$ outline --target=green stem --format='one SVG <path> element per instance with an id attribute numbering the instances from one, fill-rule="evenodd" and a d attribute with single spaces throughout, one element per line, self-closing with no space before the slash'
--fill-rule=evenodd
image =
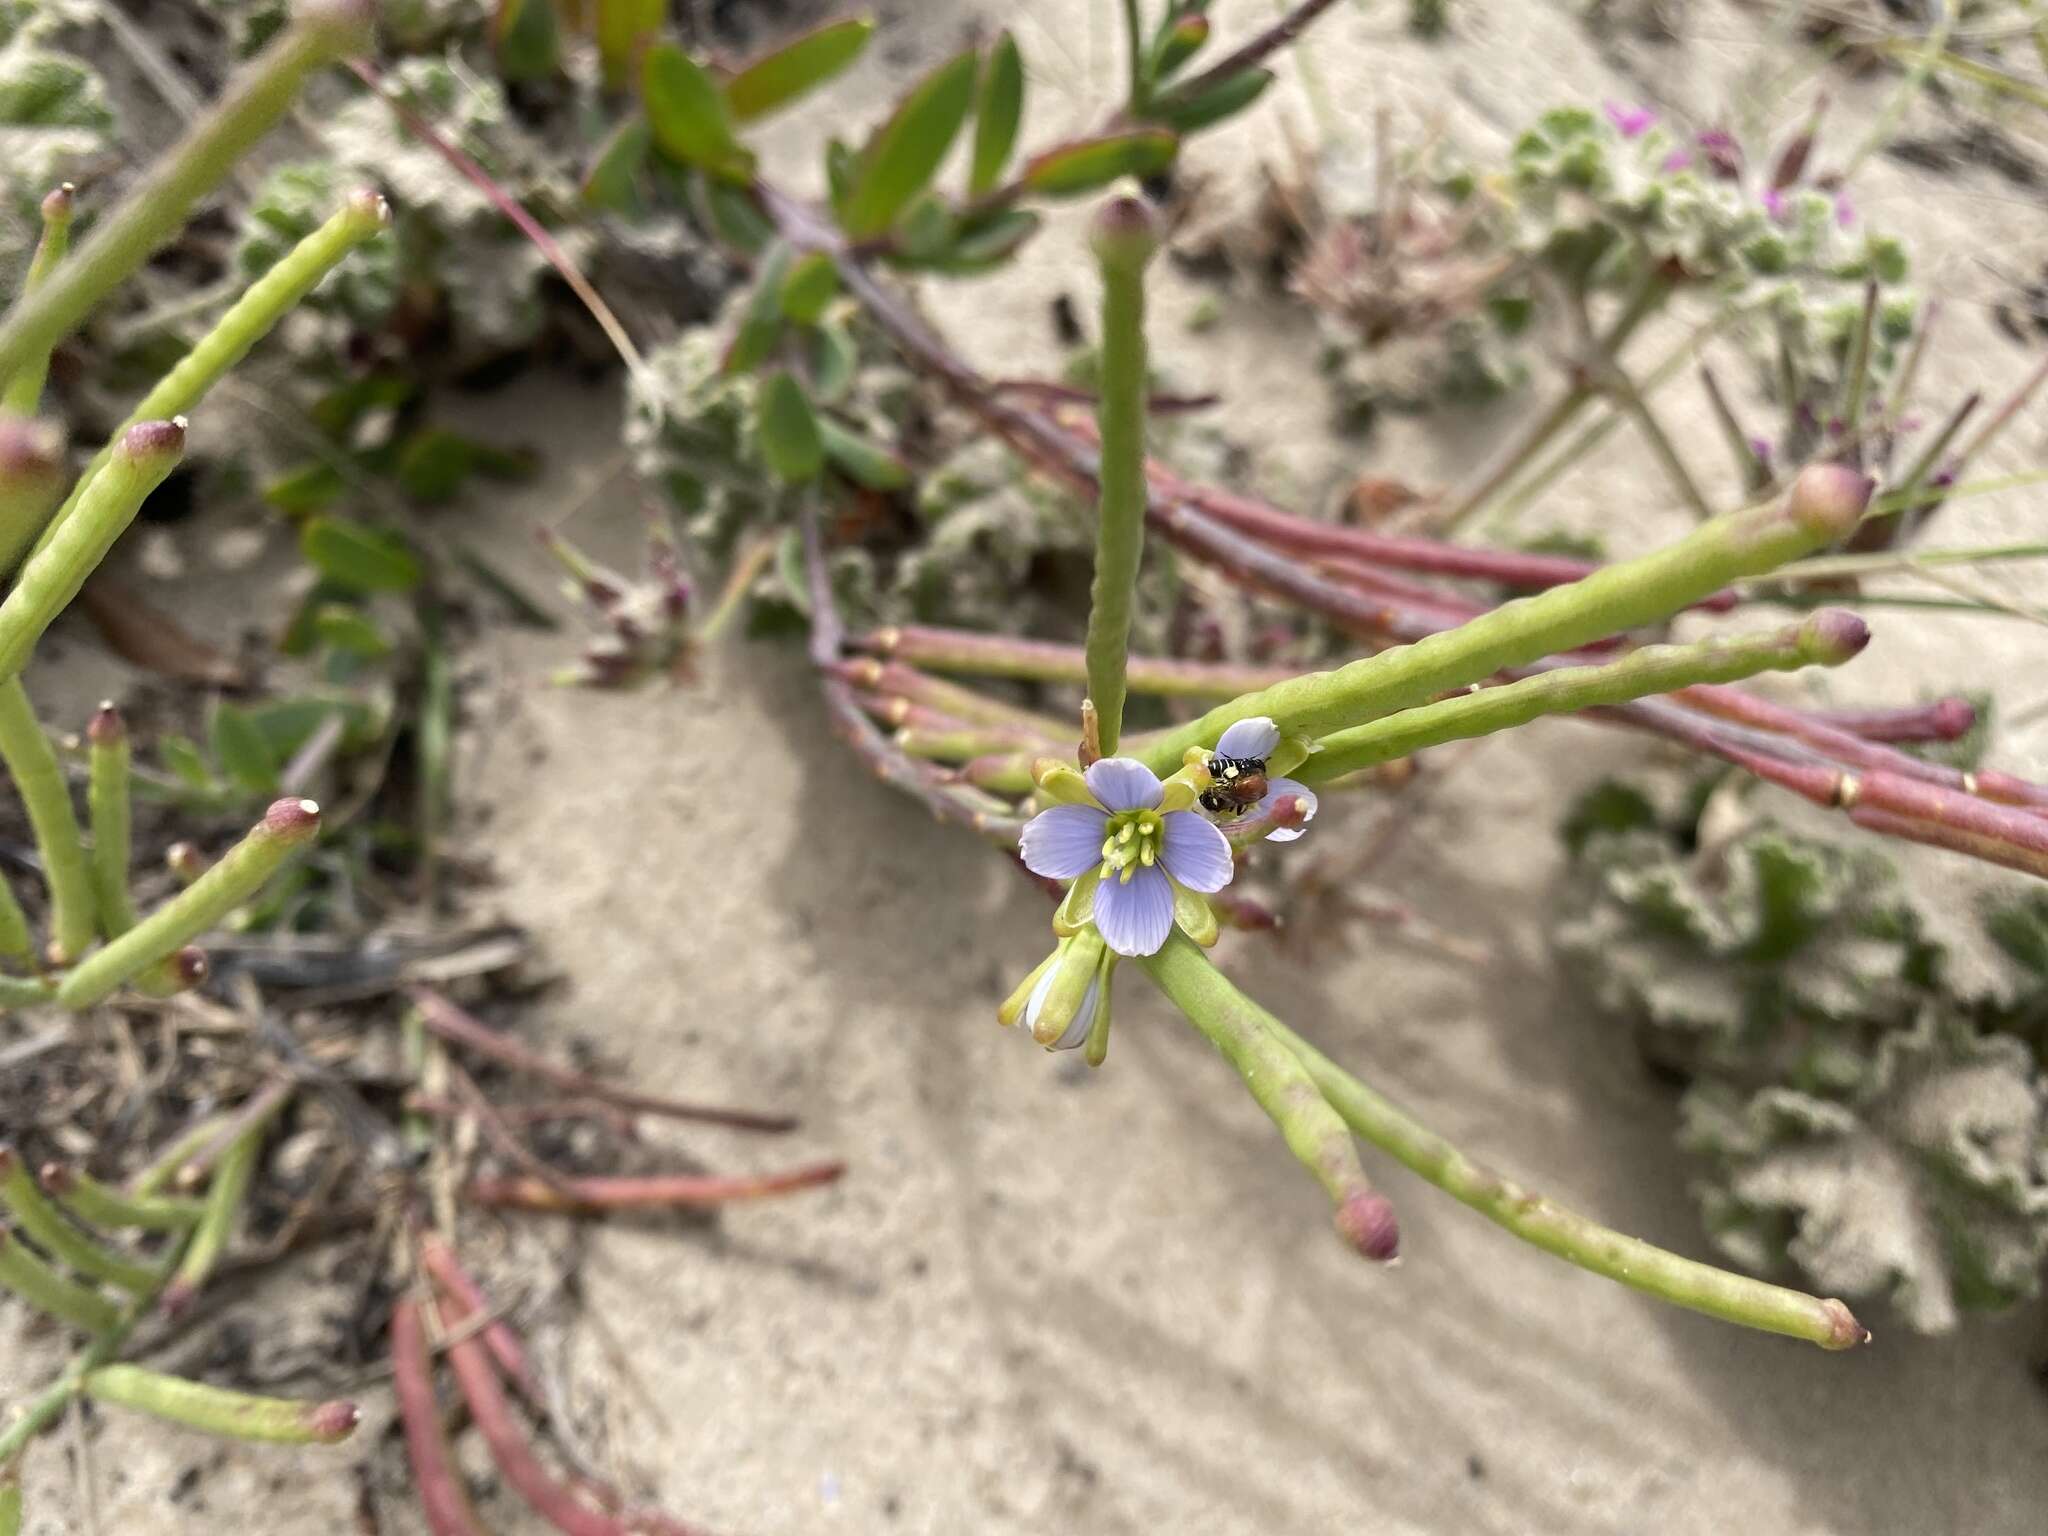
<path id="1" fill-rule="evenodd" d="M 344 205 L 250 285 L 191 350 L 145 396 L 87 466 L 34 545 L 39 554 L 71 515 L 127 430 L 146 421 L 170 419 L 191 412 L 226 375 L 350 253 L 389 226 L 390 210 L 380 195 L 366 191 L 353 194 Z"/>
<path id="2" fill-rule="evenodd" d="M 11 1231 L 0 1227 L 0 1287 L 14 1292 L 32 1307 L 92 1335 L 102 1335 L 115 1326 L 120 1313 L 105 1297 L 62 1276 L 23 1246 Z"/>
<path id="3" fill-rule="evenodd" d="M 129 1193 L 140 1201 L 154 1198 L 173 1183 L 186 1162 L 221 1135 L 228 1118 L 222 1114 L 207 1115 L 190 1127 L 129 1182 Z"/>
<path id="4" fill-rule="evenodd" d="M 0 1202 L 10 1210 L 22 1229 L 54 1260 L 83 1276 L 117 1286 L 135 1295 L 152 1291 L 162 1278 L 156 1269 L 123 1258 L 92 1241 L 48 1200 L 11 1147 L 0 1146 Z"/>
<path id="5" fill-rule="evenodd" d="M 171 1283 L 163 1290 L 163 1309 L 174 1315 L 185 1309 L 210 1277 L 231 1238 L 249 1189 L 270 1120 L 267 1116 L 244 1129 L 223 1156 L 205 1196 L 205 1208 Z M 280 1110 L 286 1099 L 280 1098 L 277 1106 Z"/>
<path id="6" fill-rule="evenodd" d="M 1510 602 L 1457 627 L 1329 671 L 1294 679 L 1214 708 L 1198 721 L 1163 734 L 1144 750 L 1142 759 L 1159 773 L 1177 769 L 1188 746 L 1211 746 L 1235 720 L 1270 715 L 1285 733 L 1315 737 L 1412 707 L 1439 693 L 1473 684 L 1500 671 L 1668 617 L 1736 580 L 1766 572 L 1843 536 L 1853 528 L 1869 498 L 1870 482 L 1841 466 L 1815 465 L 1804 471 L 1784 504 L 1749 507 L 1715 518 L 1661 551 L 1599 569 L 1579 581 Z"/>
<path id="7" fill-rule="evenodd" d="M 0 1536 L 19 1536 L 22 1522 L 22 1491 L 18 1467 L 11 1463 L 0 1466 Z"/>
<path id="8" fill-rule="evenodd" d="M 117 441 L 106 467 L 90 479 L 73 513 L 58 532 L 27 560 L 0 609 L 0 680 L 18 677 L 45 629 L 70 602 L 136 514 L 144 500 L 182 458 L 185 441 L 185 423 L 179 418 L 168 421 L 149 421 L 127 429 Z"/>
<path id="9" fill-rule="evenodd" d="M 1366 1256 L 1384 1261 L 1395 1257 L 1399 1237 L 1390 1205 L 1372 1188 L 1359 1161 L 1353 1135 L 1283 1039 L 1266 1026 L 1271 1017 L 1232 986 L 1198 945 L 1176 929 L 1160 951 L 1140 960 L 1156 984 L 1239 1073 L 1255 1100 L 1279 1129 L 1289 1149 L 1324 1188 L 1335 1206 L 1338 1229 Z"/>
<path id="10" fill-rule="evenodd" d="M 196 1224 L 204 1210 L 203 1202 L 172 1197 L 131 1197 L 75 1169 L 53 1164 L 42 1169 L 42 1186 L 83 1221 L 98 1227 L 182 1231 Z"/>
<path id="11" fill-rule="evenodd" d="M 33 955 L 33 939 L 27 918 L 5 876 L 0 876 L 0 957 L 29 961 Z M 18 978 L 3 978 L 10 981 Z"/>
<path id="12" fill-rule="evenodd" d="M 285 862 L 314 838 L 319 828 L 318 807 L 311 801 L 286 799 L 274 803 L 263 820 L 196 881 L 76 967 L 60 983 L 57 995 L 62 1006 L 79 1009 L 100 1001 L 126 981 L 210 929 L 254 895 Z"/>
<path id="13" fill-rule="evenodd" d="M 1439 530 L 1453 530 L 1481 511 L 1589 404 L 1602 395 L 1595 381 L 1584 379 L 1574 382 L 1548 411 L 1527 426 L 1480 474 L 1477 480 L 1434 514 L 1432 521 Z M 1613 359 L 1637 328 L 1666 301 L 1672 289 L 1668 281 L 1654 276 L 1646 279 L 1605 335 L 1597 339 L 1600 353 Z"/>
<path id="14" fill-rule="evenodd" d="M 41 205 L 42 233 L 23 281 L 22 293 L 27 294 L 41 287 L 67 252 L 74 209 L 74 187 L 67 182 L 46 196 Z M 24 360 L 0 394 L 0 409 L 22 416 L 32 416 L 37 412 L 49 368 L 50 348 Z"/>
<path id="15" fill-rule="evenodd" d="M 1870 635 L 1867 626 L 1851 612 L 1826 608 L 1800 624 L 1771 633 L 1712 639 L 1685 645 L 1649 645 L 1607 665 L 1563 668 L 1404 711 L 1326 737 L 1294 776 L 1306 782 L 1318 783 L 1452 741 L 1474 738 L 1521 725 L 1542 716 L 1609 706 L 1698 684 L 1733 682 L 1765 672 L 1844 663 L 1860 651 Z"/>
<path id="16" fill-rule="evenodd" d="M 100 929 L 107 938 L 116 938 L 136 922 L 128 884 L 131 852 L 131 745 L 120 715 L 110 702 L 97 711 L 87 731 L 89 768 L 88 806 L 92 845 L 92 863 Z"/>
<path id="17" fill-rule="evenodd" d="M 1824 1300 L 1690 1260 L 1605 1227 L 1523 1187 L 1480 1164 L 1330 1060 L 1277 1019 L 1247 1000 L 1246 1006 L 1257 1010 L 1269 1030 L 1292 1050 L 1334 1108 L 1354 1132 L 1442 1190 L 1525 1241 L 1582 1268 L 1668 1302 L 1748 1327 L 1800 1338 L 1832 1350 L 1866 1343 L 1870 1337 L 1840 1300 Z"/>
<path id="18" fill-rule="evenodd" d="M 331 1444 L 347 1439 L 360 1418 L 354 1405 L 345 1401 L 309 1402 L 237 1392 L 127 1364 L 111 1364 L 86 1374 L 81 1383 L 84 1394 L 100 1402 L 128 1408 L 214 1435 L 249 1441 L 296 1444 Z"/>
<path id="19" fill-rule="evenodd" d="M 12 1466 L 28 1442 L 54 1425 L 77 1395 L 84 1376 L 113 1359 L 152 1304 L 153 1298 L 136 1298 L 117 1314 L 111 1327 L 101 1333 L 76 1356 L 60 1377 L 19 1410 L 17 1415 L 0 1434 L 0 1467 Z M 5 1247 L 5 1236 L 0 1234 L 0 1249 Z"/>
<path id="20" fill-rule="evenodd" d="M 1126 695 L 1126 662 L 1134 591 L 1139 572 L 1148 491 L 1145 468 L 1145 419 L 1147 384 L 1144 269 L 1158 243 L 1149 211 L 1136 199 L 1122 198 L 1107 204 L 1098 214 L 1092 240 L 1103 283 L 1100 397 L 1097 412 L 1100 445 L 1098 538 L 1086 644 L 1088 694 L 1097 713 L 1101 754 L 1116 754 Z"/>
<path id="21" fill-rule="evenodd" d="M 54 984 L 45 978 L 24 978 L 8 976 L 0 978 L 0 1011 L 42 1006 L 55 1002 Z"/>
<path id="22" fill-rule="evenodd" d="M 1850 356 L 1847 361 L 1840 399 L 1841 439 L 1844 444 L 1856 445 L 1869 382 L 1872 350 L 1879 296 L 1878 284 L 1874 280 L 1866 285 L 1865 300 Z"/>
<path id="23" fill-rule="evenodd" d="M 92 941 L 96 928 L 92 880 L 71 795 L 52 744 L 35 717 L 33 708 L 17 677 L 0 684 L 0 756 L 19 791 L 39 853 L 51 902 L 50 960 L 62 965 L 82 954 Z"/>
<path id="24" fill-rule="evenodd" d="M 371 6 L 366 0 L 322 0 L 298 6 L 295 21 L 276 42 L 231 81 L 221 101 L 152 166 L 115 210 L 103 217 L 75 253 L 35 293 L 24 296 L 0 324 L 0 377 L 11 377 L 78 327 L 89 311 L 176 233 L 197 201 L 228 175 L 237 162 L 291 107 L 305 78 L 316 69 L 362 47 L 368 41 Z"/>
<path id="25" fill-rule="evenodd" d="M 1086 655 L 1080 647 L 998 634 L 918 626 L 890 626 L 863 637 L 856 643 L 877 653 L 941 671 L 1069 683 L 1086 683 Z M 1299 674 L 1301 669 L 1127 655 L 1125 680 L 1131 692 L 1171 697 L 1225 698 L 1280 682 Z"/>
<path id="26" fill-rule="evenodd" d="M 895 745 L 909 757 L 926 761 L 960 763 L 976 758 L 1019 749 L 1020 743 L 1016 734 L 995 728 L 969 727 L 946 729 L 907 726 L 897 731 L 893 738 Z M 1036 749 L 1041 756 L 1052 748 L 1041 742 Z"/>

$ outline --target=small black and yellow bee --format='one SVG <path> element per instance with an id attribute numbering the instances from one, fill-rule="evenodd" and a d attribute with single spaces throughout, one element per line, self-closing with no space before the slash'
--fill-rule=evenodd
<path id="1" fill-rule="evenodd" d="M 1206 766 L 1213 783 L 1199 796 L 1200 804 L 1213 814 L 1229 817 L 1241 816 L 1258 805 L 1266 796 L 1269 787 L 1265 759 L 1219 756 L 1211 757 Z"/>

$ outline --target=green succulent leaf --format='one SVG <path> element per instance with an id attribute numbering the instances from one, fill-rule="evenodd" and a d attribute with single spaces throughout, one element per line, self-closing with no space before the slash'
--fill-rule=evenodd
<path id="1" fill-rule="evenodd" d="M 868 489 L 884 492 L 900 491 L 909 485 L 911 477 L 907 466 L 900 457 L 868 438 L 840 424 L 829 416 L 819 416 L 817 422 L 824 455 L 834 468 L 856 483 Z"/>
<path id="2" fill-rule="evenodd" d="M 1028 191 L 1050 198 L 1076 197 L 1092 193 L 1125 176 L 1143 178 L 1157 174 L 1171 165 L 1179 146 L 1175 134 L 1159 129 L 1145 129 L 1071 142 L 1042 153 L 1027 164 L 1019 180 Z"/>
<path id="3" fill-rule="evenodd" d="M 808 326 L 816 324 L 839 290 L 838 272 L 834 260 L 823 252 L 811 252 L 795 261 L 782 278 L 778 296 L 782 314 L 797 324 Z"/>
<path id="4" fill-rule="evenodd" d="M 354 592 L 409 591 L 418 586 L 424 574 L 419 560 L 400 536 L 344 517 L 322 516 L 308 520 L 301 533 L 302 554 L 324 578 L 345 590 Z"/>
<path id="5" fill-rule="evenodd" d="M 596 0 L 596 36 L 605 83 L 609 89 L 622 89 L 631 77 L 633 61 L 644 43 L 658 33 L 666 17 L 668 0 Z"/>
<path id="6" fill-rule="evenodd" d="M 1245 71 L 1197 91 L 1177 91 L 1152 101 L 1147 110 L 1148 116 L 1180 134 L 1192 133 L 1212 126 L 1248 108 L 1263 94 L 1275 77 L 1272 71 L 1260 68 Z"/>
<path id="7" fill-rule="evenodd" d="M 751 372 L 769 358 L 784 329 L 783 287 L 793 258 L 788 244 L 778 241 L 771 245 L 762 261 L 735 334 L 724 358 L 723 371 L 734 376 Z"/>
<path id="8" fill-rule="evenodd" d="M 1015 147 L 1021 123 L 1025 91 L 1025 80 L 1020 51 L 1010 31 L 1001 32 L 991 49 L 981 75 L 975 108 L 976 118 L 969 178 L 969 195 L 979 197 L 994 189 L 1000 182 Z"/>
<path id="9" fill-rule="evenodd" d="M 279 762 L 266 738 L 243 709 L 223 701 L 214 708 L 209 731 L 209 740 L 214 758 L 233 782 L 252 795 L 274 795 L 279 787 Z"/>
<path id="10" fill-rule="evenodd" d="M 746 66 L 726 84 L 725 93 L 734 120 L 745 122 L 770 113 L 843 71 L 861 54 L 876 25 L 871 18 L 859 17 L 826 23 Z"/>
<path id="11" fill-rule="evenodd" d="M 662 42 L 648 49 L 642 67 L 642 95 L 655 146 L 666 156 L 729 182 L 745 182 L 752 177 L 755 162 L 752 154 L 734 136 L 724 97 L 708 73 L 677 45 Z"/>
<path id="12" fill-rule="evenodd" d="M 652 130 L 644 112 L 636 110 L 623 117 L 604 138 L 583 177 L 580 194 L 587 205 L 606 211 L 624 213 L 636 210 L 640 202 L 637 183 L 652 147 Z"/>
<path id="13" fill-rule="evenodd" d="M 763 461 L 775 477 L 791 485 L 814 480 L 823 467 L 824 449 L 818 418 L 798 382 L 785 371 L 776 371 L 763 380 L 757 403 L 756 435 Z"/>
<path id="14" fill-rule="evenodd" d="M 847 191 L 842 216 L 848 233 L 862 239 L 885 232 L 932 180 L 973 105 L 978 68 L 976 55 L 971 49 L 944 62 L 914 86 L 876 132 L 860 157 L 858 169 Z"/>
<path id="15" fill-rule="evenodd" d="M 950 273 L 965 275 L 987 271 L 1005 264 L 1043 225 L 1043 216 L 1030 210 L 1001 209 L 970 221 L 935 266 Z"/>
<path id="16" fill-rule="evenodd" d="M 527 82 L 541 80 L 555 73 L 559 63 L 557 26 L 553 0 L 498 0 L 492 24 L 492 42 L 497 56 L 500 74 L 509 82 Z"/>

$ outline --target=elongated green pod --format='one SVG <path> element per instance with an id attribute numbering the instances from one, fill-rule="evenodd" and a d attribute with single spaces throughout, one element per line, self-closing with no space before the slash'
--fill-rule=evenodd
<path id="1" fill-rule="evenodd" d="M 70 1222 L 47 1198 L 10 1147 L 0 1146 L 0 1199 L 22 1228 L 52 1259 L 83 1276 L 108 1283 L 135 1294 L 144 1294 L 153 1289 L 162 1276 L 154 1269 L 113 1254 Z"/>
<path id="2" fill-rule="evenodd" d="M 22 1493 L 18 1466 L 10 1464 L 0 1467 L 0 1536 L 19 1536 L 22 1519 Z"/>
<path id="3" fill-rule="evenodd" d="M 42 233 L 22 283 L 24 294 L 40 288 L 67 252 L 74 210 L 75 188 L 66 182 L 45 197 L 41 205 Z M 4 394 L 0 394 L 0 408 L 27 416 L 36 413 L 48 374 L 50 348 L 28 357 L 7 381 Z"/>
<path id="4" fill-rule="evenodd" d="M 310 800 L 286 799 L 275 802 L 258 825 L 193 883 L 72 970 L 58 986 L 58 999 L 65 1007 L 80 1008 L 102 1000 L 124 982 L 177 951 L 251 898 L 288 859 L 308 844 L 319 831 L 319 807 Z"/>
<path id="5" fill-rule="evenodd" d="M 1728 683 L 1769 671 L 1842 664 L 1860 652 L 1870 639 L 1867 624 L 1847 610 L 1826 608 L 1797 625 L 1766 634 L 1711 639 L 1690 644 L 1647 646 L 1607 665 L 1561 669 L 1408 710 L 1321 739 L 1320 750 L 1294 772 L 1304 782 L 1317 783 L 1444 743 L 1491 734 L 1547 715 L 1608 706 L 1701 684 Z"/>
<path id="6" fill-rule="evenodd" d="M 1843 466 L 1816 464 L 1803 471 L 1783 503 L 1749 507 L 1715 518 L 1660 551 L 1598 569 L 1580 580 L 1505 604 L 1448 631 L 1329 670 L 1296 678 L 1239 698 L 1150 741 L 1138 756 L 1158 773 L 1177 770 L 1188 747 L 1212 745 L 1230 723 L 1261 715 L 1272 717 L 1285 734 L 1318 737 L 1411 707 L 1438 694 L 1635 627 L 1661 620 L 1737 581 L 1767 573 L 1849 534 L 1868 505 L 1873 482 Z"/>
<path id="7" fill-rule="evenodd" d="M 100 1335 L 116 1326 L 120 1315 L 114 1305 L 98 1293 L 63 1277 L 20 1243 L 11 1231 L 0 1227 L 0 1286 L 16 1294 L 32 1307 L 89 1334 Z"/>
<path id="8" fill-rule="evenodd" d="M 87 466 L 34 545 L 39 554 L 70 516 L 98 473 L 106 466 L 125 432 L 148 421 L 174 418 L 192 412 L 222 379 L 351 252 L 390 226 L 389 204 L 374 191 L 362 190 L 351 195 L 331 217 L 298 243 L 245 290 L 191 350 L 153 386 Z"/>
<path id="9" fill-rule="evenodd" d="M 17 303 L 0 324 L 0 377 L 10 377 L 73 331 L 103 297 L 133 273 L 180 229 L 197 200 L 221 182 L 254 144 L 289 110 L 309 73 L 368 44 L 375 0 L 300 0 L 292 23 L 274 43 L 230 81 L 220 100 L 135 183 L 122 203 L 99 221 L 89 236 L 40 288 Z"/>
<path id="10" fill-rule="evenodd" d="M 98 1402 L 131 1409 L 214 1435 L 248 1441 L 295 1444 L 333 1444 L 349 1438 L 361 1418 L 355 1403 L 341 1400 L 314 1402 L 270 1397 L 230 1390 L 128 1364 L 111 1364 L 85 1374 L 81 1386 L 85 1395 Z"/>
<path id="11" fill-rule="evenodd" d="M 42 863 L 51 901 L 50 960 L 56 964 L 67 964 L 91 944 L 96 928 L 92 879 L 71 795 L 53 747 L 38 721 L 18 677 L 0 683 L 0 755 L 21 796 Z"/>
<path id="12" fill-rule="evenodd" d="M 101 932 L 110 939 L 133 927 L 135 916 L 129 892 L 128 874 L 131 851 L 131 747 L 120 712 L 108 700 L 96 712 L 87 730 L 89 763 L 88 808 L 92 842 L 91 861 Z"/>
<path id="13" fill-rule="evenodd" d="M 75 598 L 82 584 L 131 522 L 145 499 L 183 458 L 187 426 L 181 418 L 148 421 L 127 429 L 118 439 L 106 467 L 93 477 L 62 527 L 28 559 L 0 609 L 0 680 L 17 678 L 48 625 Z"/>
<path id="14" fill-rule="evenodd" d="M 133 1197 L 98 1181 L 82 1171 L 57 1163 L 46 1163 L 38 1174 L 43 1191 L 60 1202 L 83 1221 L 102 1228 L 136 1228 L 155 1231 L 183 1231 L 197 1224 L 205 1208 L 202 1201 L 167 1196 Z"/>

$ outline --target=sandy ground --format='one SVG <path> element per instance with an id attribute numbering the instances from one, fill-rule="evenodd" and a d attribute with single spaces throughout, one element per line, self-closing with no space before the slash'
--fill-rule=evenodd
<path id="1" fill-rule="evenodd" d="M 561 1367 L 573 1403 L 629 1476 L 669 1507 L 724 1532 L 1064 1532 L 1709 1533 L 2031 1533 L 2048 1503 L 2048 1398 L 2027 1369 L 2037 1321 L 2024 1313 L 1932 1342 L 1877 1324 L 1877 1348 L 1839 1357 L 1663 1308 L 1527 1249 L 1393 1168 L 1384 1181 L 1402 1209 L 1407 1259 L 1389 1272 L 1362 1266 L 1329 1233 L 1325 1206 L 1220 1060 L 1129 975 L 1109 1067 L 1096 1074 L 996 1029 L 993 1004 L 1045 949 L 1045 902 L 984 850 L 868 780 L 823 729 L 809 677 L 788 650 L 735 647 L 692 692 L 620 699 L 541 689 L 562 641 L 504 633 L 471 658 L 461 779 L 502 882 L 494 897 L 574 980 L 548 1007 L 558 1030 L 603 1041 L 640 1079 L 680 1093 L 783 1105 L 805 1116 L 800 1149 L 697 1133 L 676 1142 L 720 1168 L 830 1152 L 853 1162 L 842 1186 L 729 1214 L 713 1227 L 603 1230 L 582 1275 L 590 1323 L 572 1328 Z M 1696 1255 L 1706 1250 L 1671 1142 L 1671 1101 L 1554 974 L 1544 931 L 1560 868 L 1552 827 L 1567 794 L 1636 748 L 1582 726 L 1550 723 L 1483 747 L 1434 798 L 1386 877 L 1427 919 L 1491 947 L 1483 968 L 1369 937 L 1304 964 L 1258 941 L 1230 940 L 1224 958 L 1248 988 L 1328 1050 L 1475 1152 L 1623 1228 Z M 1375 102 L 1490 145 L 1551 99 L 1649 95 L 1707 116 L 1756 52 L 1756 21 L 1719 5 L 1693 10 L 1687 49 L 1603 57 L 1561 7 L 1517 6 L 1433 50 L 1348 7 L 1316 34 L 1310 91 L 1292 66 L 1272 110 L 1199 160 L 1239 197 L 1283 110 L 1363 145 Z M 1447 440 L 1399 422 L 1361 450 L 1327 436 L 1303 320 L 1255 300 L 1197 341 L 1176 324 L 1200 292 L 1171 277 L 1160 300 L 1159 354 L 1176 376 L 1225 388 L 1232 436 L 1262 444 L 1260 483 L 1312 505 L 1363 466 L 1428 480 L 1456 468 L 1501 422 L 1468 422 Z M 256 1508 L 284 1536 L 355 1528 L 348 1455 L 311 1463 L 128 1426 L 102 1449 L 103 1529 L 199 1533 Z M 1866 169 L 1864 207 L 1914 210 L 1914 235 L 1963 300 L 1928 374 L 1935 399 L 2023 367 L 1978 303 L 1991 284 L 1971 254 L 2011 236 L 2014 193 L 1987 177 L 1938 183 L 1878 159 Z M 1837 696 L 1891 703 L 1960 676 L 2042 686 L 2040 631 L 2012 624 L 1888 620 Z M 1017 371 L 1051 355 L 1044 305 L 1063 286 L 1087 294 L 1070 219 L 1011 277 L 934 297 L 969 352 Z M 550 459 L 540 485 L 465 516 L 502 532 L 587 491 L 615 450 L 614 402 L 537 386 L 481 408 L 499 425 L 522 411 Z M 1039 69 L 1033 133 L 1079 128 L 1116 74 L 1109 6 L 1048 0 L 1016 24 Z M 1624 448 L 1564 487 L 1551 509 L 1641 546 L 1672 524 L 1625 511 L 1668 501 Z M 960 40 L 967 7 L 906 4 L 838 103 L 896 83 Z M 10 1311 L 0 1323 L 0 1399 L 47 1373 L 50 1356 Z M 2008 536 L 2039 510 L 1988 499 L 1952 509 L 1954 543 Z M 35 1536 L 75 1531 L 54 1446 L 37 1460 Z M 1371 807 L 1331 807 L 1312 835 L 1325 848 L 1360 837 Z M 2004 444 L 2006 466 L 2041 461 L 2040 411 Z M 499 1496 L 483 1504 L 492 1530 L 524 1536 L 540 1524 Z M 168 1502 L 171 1480 L 202 1456 L 216 1467 L 197 1497 Z M 2005 744 L 2003 762 L 2041 765 L 2041 733 Z M 773 138 L 794 156 L 816 126 L 789 122 Z M 415 1517 L 386 1500 L 383 1530 L 411 1532 Z"/>

